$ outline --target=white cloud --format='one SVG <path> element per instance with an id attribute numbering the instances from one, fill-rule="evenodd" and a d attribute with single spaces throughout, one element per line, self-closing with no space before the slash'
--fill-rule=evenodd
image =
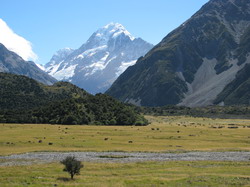
<path id="1" fill-rule="evenodd" d="M 8 26 L 1 18 L 0 21 L 0 43 L 1 43 L 7 48 L 11 51 L 15 52 L 25 60 L 30 60 L 35 61 L 38 59 L 37 55 L 33 52 L 32 48 L 32 44 L 28 41 L 22 37 L 13 32 Z"/>

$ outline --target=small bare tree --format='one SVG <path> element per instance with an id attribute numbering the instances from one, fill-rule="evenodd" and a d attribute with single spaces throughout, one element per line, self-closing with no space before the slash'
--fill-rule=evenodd
<path id="1" fill-rule="evenodd" d="M 80 174 L 80 169 L 83 168 L 83 164 L 80 161 L 76 160 L 77 159 L 73 156 L 70 156 L 66 157 L 63 161 L 62 159 L 61 164 L 62 164 L 66 167 L 62 170 L 69 173 L 70 174 L 72 181 L 75 174 L 78 175 Z"/>

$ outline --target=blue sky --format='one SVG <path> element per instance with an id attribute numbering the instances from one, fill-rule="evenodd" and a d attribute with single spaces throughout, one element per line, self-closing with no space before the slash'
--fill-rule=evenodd
<path id="1" fill-rule="evenodd" d="M 205 4 L 209 0 L 128 0 L 124 1 L 114 0 L 1 0 L 1 5 L 0 18 L 4 20 L 13 31 L 31 42 L 33 47 L 33 51 L 38 55 L 38 63 L 44 64 L 48 62 L 54 53 L 58 50 L 65 47 L 70 47 L 76 49 L 80 47 L 90 36 L 94 32 L 99 28 L 111 22 L 117 22 L 122 24 L 130 33 L 136 37 L 140 37 L 149 42 L 155 44 L 159 43 L 162 38 L 189 18 Z"/>

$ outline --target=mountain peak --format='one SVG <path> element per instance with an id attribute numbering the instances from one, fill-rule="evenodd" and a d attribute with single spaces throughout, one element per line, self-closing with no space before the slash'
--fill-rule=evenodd
<path id="1" fill-rule="evenodd" d="M 74 49 L 67 47 L 62 49 L 61 49 L 56 52 L 52 57 L 49 63 L 46 64 L 45 67 L 46 68 L 53 65 L 60 63 L 68 56 L 72 53 L 73 53 Z M 49 72 L 51 71 L 46 70 Z"/>
<path id="2" fill-rule="evenodd" d="M 129 37 L 132 41 L 136 38 L 134 37 L 127 31 L 123 25 L 119 23 L 114 23 L 112 22 L 99 29 L 94 33 L 95 35 L 95 37 L 101 38 L 105 38 L 109 39 L 111 38 L 115 38 L 122 34 L 124 34 L 124 35 Z"/>
<path id="3" fill-rule="evenodd" d="M 55 56 L 56 54 L 57 56 L 65 54 L 65 56 L 70 54 L 70 53 L 74 51 L 74 49 L 67 47 L 60 49 L 56 52 Z"/>
<path id="4" fill-rule="evenodd" d="M 104 29 L 113 28 L 124 28 L 124 26 L 122 24 L 118 23 L 111 22 L 103 27 Z"/>
<path id="5" fill-rule="evenodd" d="M 50 62 L 46 64 L 46 72 L 60 80 L 70 81 L 72 83 L 86 90 L 91 93 L 97 93 L 106 91 L 121 73 L 128 67 L 136 63 L 136 60 L 140 57 L 145 55 L 153 46 L 153 45 L 139 38 L 135 39 L 121 24 L 111 22 L 93 33 L 86 43 L 83 44 L 80 48 L 75 50 L 69 55 L 64 56 L 55 54 Z"/>

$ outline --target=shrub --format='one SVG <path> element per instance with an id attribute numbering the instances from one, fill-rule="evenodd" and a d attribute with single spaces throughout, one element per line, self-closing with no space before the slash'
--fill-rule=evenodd
<path id="1" fill-rule="evenodd" d="M 76 160 L 77 159 L 73 156 L 70 156 L 66 157 L 63 161 L 62 159 L 61 164 L 62 164 L 66 167 L 62 170 L 69 173 L 70 174 L 72 181 L 75 174 L 78 175 L 80 174 L 80 169 L 83 168 L 83 164 L 80 161 Z"/>

